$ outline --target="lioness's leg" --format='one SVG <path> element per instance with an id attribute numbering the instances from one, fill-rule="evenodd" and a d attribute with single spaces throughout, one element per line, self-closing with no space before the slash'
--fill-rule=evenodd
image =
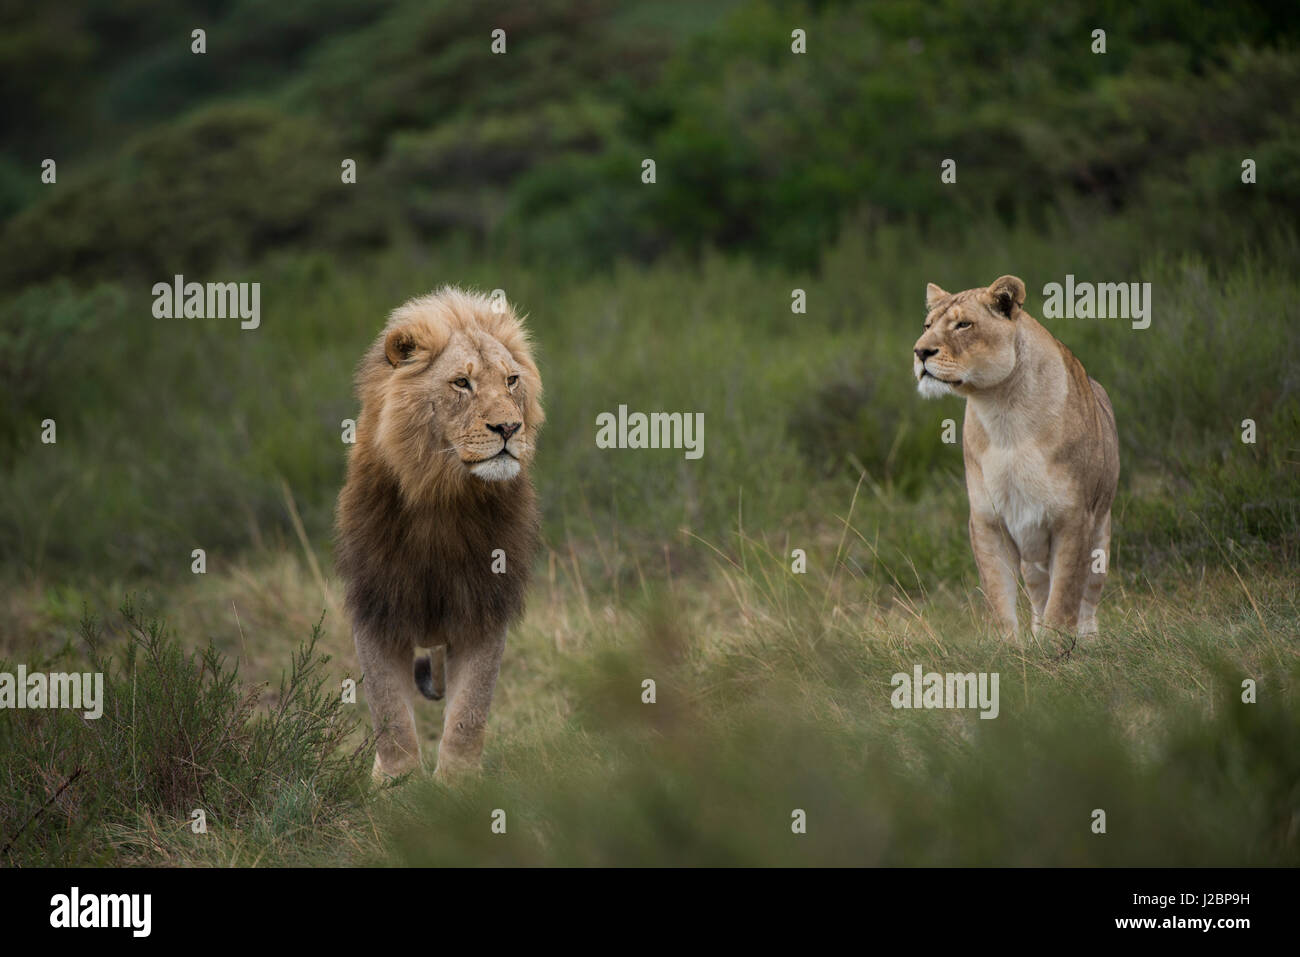
<path id="1" fill-rule="evenodd" d="M 1041 626 L 1050 588 L 1050 578 L 1049 569 L 1050 553 L 1049 538 L 1046 532 L 1031 533 L 1022 543 L 1020 566 L 1032 607 L 1032 617 L 1031 630 L 1033 635 L 1037 636 Z"/>
<path id="2" fill-rule="evenodd" d="M 505 636 L 501 635 L 470 642 L 452 642 L 446 648 L 447 698 L 442 737 L 439 744 L 436 774 L 443 776 L 477 768 L 482 751 L 487 719 L 505 645 Z"/>
<path id="3" fill-rule="evenodd" d="M 354 630 L 354 638 L 364 680 L 362 686 L 366 696 L 376 737 L 376 760 L 371 774 L 378 782 L 384 775 L 397 776 L 414 768 L 419 764 L 420 751 L 411 699 L 411 648 L 401 643 L 376 637 L 362 627 Z"/>
<path id="4" fill-rule="evenodd" d="M 1043 619 L 1046 627 L 1072 637 L 1076 632 L 1084 587 L 1089 575 L 1088 555 L 1091 536 L 1091 524 L 1074 524 L 1054 531 L 1051 542 L 1050 588 Z"/>
<path id="5" fill-rule="evenodd" d="M 973 551 L 983 591 L 994 615 L 996 624 L 1003 637 L 1016 640 L 1018 625 L 1016 608 L 1017 590 L 1016 570 L 1019 564 L 1019 552 L 999 518 L 972 514 L 969 525 Z"/>
<path id="6" fill-rule="evenodd" d="M 1087 559 L 1089 572 L 1085 585 L 1078 618 L 1078 630 L 1081 637 L 1096 635 L 1098 631 L 1096 613 L 1109 566 L 1110 516 L 1108 511 L 1097 524 L 1093 534 L 1090 552 Z M 1103 555 L 1099 563 L 1096 554 L 1099 549 Z M 1097 566 L 1103 570 L 1097 571 Z"/>

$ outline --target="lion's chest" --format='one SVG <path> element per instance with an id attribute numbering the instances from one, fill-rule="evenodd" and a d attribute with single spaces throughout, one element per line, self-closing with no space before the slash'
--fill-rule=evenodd
<path id="1" fill-rule="evenodd" d="M 477 510 L 432 505 L 416 508 L 404 507 L 394 487 L 386 497 L 376 494 L 364 501 L 341 534 L 338 554 L 339 570 L 347 582 L 347 600 L 354 622 L 403 644 L 439 638 L 454 640 L 499 633 L 522 613 L 525 587 L 538 543 L 538 522 L 530 485 L 516 485 L 514 497 L 487 502 Z"/>

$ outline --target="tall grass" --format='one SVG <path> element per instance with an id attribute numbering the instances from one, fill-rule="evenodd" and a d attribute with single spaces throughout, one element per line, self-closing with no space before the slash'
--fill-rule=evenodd
<path id="1" fill-rule="evenodd" d="M 958 400 L 924 403 L 914 393 L 909 362 L 927 280 L 960 290 L 1014 270 L 1029 284 L 1028 310 L 1041 317 L 1041 286 L 1072 272 L 1080 279 L 1152 283 L 1152 327 L 1135 331 L 1123 320 L 1044 320 L 1111 393 L 1120 427 L 1123 466 L 1116 550 L 1142 556 L 1146 571 L 1216 560 L 1227 539 L 1254 555 L 1295 562 L 1300 479 L 1289 461 L 1300 433 L 1298 286 L 1284 265 L 1300 251 L 1289 232 L 1262 241 L 1257 251 L 1227 264 L 1146 249 L 1136 217 L 1123 232 L 1107 220 L 1048 232 L 990 229 L 940 244 L 910 229 L 847 232 L 814 276 L 718 257 L 577 279 L 508 263 L 494 267 L 451 251 L 432 261 L 413 251 L 396 251 L 350 269 L 323 257 L 286 257 L 237 278 L 263 283 L 263 326 L 243 333 L 234 321 L 153 319 L 147 287 L 111 285 L 80 294 L 61 284 L 32 290 L 5 306 L 0 328 L 25 331 L 13 378 L 24 383 L 6 417 L 12 455 L 0 508 L 0 560 L 39 576 L 77 569 L 102 577 L 180 577 L 198 546 L 221 564 L 251 545 L 297 542 L 282 491 L 287 482 L 322 565 L 327 565 L 332 508 L 345 461 L 341 422 L 357 414 L 350 383 L 352 366 L 392 306 L 445 280 L 505 290 L 529 314 L 548 388 L 548 414 L 537 474 L 550 541 L 603 539 L 630 576 L 683 530 L 719 539 L 741 504 L 750 526 L 807 540 L 865 474 L 862 508 L 923 574 L 951 572 L 949 521 L 960 509 L 960 446 L 940 442 L 943 419 L 962 419 Z M 594 445 L 596 415 L 622 404 L 634 410 L 701 411 L 705 417 L 705 457 L 688 462 L 679 450 L 607 451 Z M 39 321 L 46 314 L 97 317 L 74 332 Z M 36 440 L 44 418 L 58 422 L 57 445 Z M 808 314 L 789 311 L 794 288 L 807 290 Z M 1257 443 L 1240 441 L 1246 418 L 1257 422 Z"/>
<path id="2" fill-rule="evenodd" d="M 317 861 L 347 847 L 349 826 L 363 815 L 370 759 L 365 741 L 348 743 L 356 729 L 355 713 L 343 704 L 336 679 L 325 669 L 330 657 L 317 651 L 318 628 L 296 652 L 269 702 L 263 702 L 263 688 L 242 682 L 235 667 L 211 645 L 200 652 L 187 652 L 157 619 L 148 618 L 128 599 L 111 634 L 89 617 L 81 625 L 82 648 L 70 648 L 28 665 L 28 671 L 85 671 L 103 674 L 102 716 L 87 719 L 81 710 L 10 710 L 0 726 L 0 856 L 6 865 L 100 866 L 133 862 L 251 864 L 267 858 L 283 865 L 310 853 Z M 14 672 L 14 665 L 0 660 L 0 672 Z"/>
<path id="3" fill-rule="evenodd" d="M 1086 53 L 1084 13 L 1021 2 L 852 5 L 534 3 L 369 5 L 337 0 L 325 11 L 294 4 L 270 20 L 239 3 L 212 21 L 212 55 L 194 58 L 165 21 L 59 16 L 63 68 L 12 101 L 26 135 L 60 157 L 59 184 L 36 184 L 25 149 L 0 151 L 1 277 L 15 291 L 0 306 L 0 654 L 37 668 L 104 671 L 108 711 L 96 722 L 62 711 L 6 712 L 0 721 L 0 860 L 7 864 L 1212 864 L 1297 864 L 1300 499 L 1300 239 L 1284 214 L 1297 206 L 1294 22 L 1257 11 L 1157 22 L 1141 11 L 1112 12 L 1110 54 Z M 338 682 L 358 671 L 329 555 L 334 501 L 343 479 L 353 366 L 393 306 L 446 282 L 502 290 L 529 316 L 548 393 L 536 471 L 546 526 L 527 619 L 512 633 L 490 724 L 485 776 L 454 789 L 420 778 L 374 794 L 362 706 L 340 701 Z M 921 402 L 909 372 L 927 281 L 956 290 L 1019 274 L 1036 314 L 1109 390 L 1120 426 L 1122 470 L 1100 640 L 1007 646 L 988 633 L 967 538 L 960 445 L 941 438 L 960 401 Z M 262 323 L 153 318 L 151 286 L 173 275 L 261 283 Z M 890 676 L 913 669 L 1000 674 L 1001 715 L 891 709 Z M 618 409 L 704 413 L 704 456 L 596 448 L 596 415 Z M 1044 318 L 1039 290 L 1069 273 L 1081 281 L 1151 283 L 1153 324 Z M 7 74 L 20 94 L 48 47 L 41 18 L 15 35 Z M 940 156 L 962 156 L 962 191 L 935 183 Z M 810 56 L 787 55 L 792 17 L 809 30 Z M 440 707 L 421 705 L 423 744 L 435 750 Z M 644 155 L 658 156 L 661 181 L 643 189 L 634 176 Z M 343 187 L 331 156 L 357 158 L 359 182 Z M 508 21 L 511 56 L 494 57 L 485 39 Z M 1240 183 L 1243 155 L 1258 160 L 1259 184 Z M 149 589 L 150 606 L 117 603 L 135 588 Z M 190 574 L 196 548 L 206 551 L 207 574 Z M 1001 48 L 1017 68 L 989 72 Z"/>
<path id="4" fill-rule="evenodd" d="M 748 542 L 742 561 L 722 561 L 712 599 L 653 593 L 629 600 L 615 620 L 596 619 L 581 645 L 545 655 L 533 626 L 518 636 L 502 678 L 507 713 L 533 692 L 509 690 L 544 668 L 546 695 L 564 702 L 562 715 L 538 723 L 496 725 L 483 778 L 450 791 L 435 781 L 413 781 L 380 816 L 383 841 L 369 859 L 415 865 L 1083 865 L 1163 866 L 1300 864 L 1300 833 L 1296 829 L 1300 744 L 1296 600 L 1287 579 L 1250 574 L 1250 595 L 1226 572 L 1167 596 L 1122 588 L 1110 596 L 1103 637 L 1061 656 L 1053 645 L 1015 649 L 993 638 L 966 597 L 928 595 L 917 601 L 876 602 L 863 575 L 848 567 L 792 576 L 784 557 Z M 1000 674 L 1000 714 L 988 721 L 974 711 L 896 710 L 890 705 L 891 675 L 924 671 Z M 1243 703 L 1245 679 L 1257 682 L 1259 703 Z M 655 680 L 656 702 L 644 702 L 644 680 Z M 806 818 L 806 834 L 793 830 L 797 810 Z"/>
<path id="5" fill-rule="evenodd" d="M 105 717 L 94 723 L 65 712 L 15 712 L 0 729 L 0 841 L 9 863 L 532 865 L 1296 865 L 1300 854 L 1295 818 L 1300 777 L 1300 612 L 1291 575 L 1247 562 L 1193 576 L 1170 573 L 1160 587 L 1117 580 L 1105 595 L 1101 637 L 1067 650 L 1050 641 L 1011 647 L 991 633 L 971 582 L 927 581 L 891 588 L 850 553 L 866 532 L 853 517 L 843 537 L 794 575 L 785 549 L 735 529 L 725 541 L 688 540 L 693 572 L 628 588 L 619 595 L 557 556 L 537 578 L 527 619 L 511 635 L 491 719 L 483 775 L 451 787 L 420 775 L 373 795 L 364 785 L 370 745 L 356 726 L 359 709 L 339 702 L 338 681 L 357 672 L 339 622 L 314 634 L 337 661 L 300 649 L 285 683 L 267 693 L 239 684 L 216 650 L 193 656 L 129 606 L 121 619 L 126 649 L 86 627 L 96 663 L 110 646 L 123 656 L 110 674 Z M 244 611 L 211 645 L 238 651 L 246 629 L 260 674 L 292 650 L 288 611 L 318 600 L 310 575 L 270 570 L 173 588 L 167 599 L 185 636 L 213 631 L 206 607 L 235 600 Z M 901 710 L 891 707 L 891 676 L 923 671 L 999 674 L 999 716 L 986 721 L 974 710 Z M 435 749 L 441 705 L 419 704 L 418 719 L 428 755 Z M 206 808 L 209 834 L 192 834 L 189 814 Z M 794 811 L 804 811 L 807 833 L 793 832 Z M 1247 679 L 1255 683 L 1255 704 L 1242 699 Z M 492 830 L 497 811 L 504 812 L 505 834 Z M 654 680 L 655 702 L 644 701 L 646 679 Z M 1094 832 L 1097 810 L 1105 812 L 1105 833 Z"/>

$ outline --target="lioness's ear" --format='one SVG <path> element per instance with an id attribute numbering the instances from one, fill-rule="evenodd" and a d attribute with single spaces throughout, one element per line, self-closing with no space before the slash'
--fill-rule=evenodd
<path id="1" fill-rule="evenodd" d="M 395 367 L 408 358 L 415 347 L 416 343 L 409 330 L 401 326 L 389 330 L 384 343 L 384 353 L 390 364 Z"/>
<path id="2" fill-rule="evenodd" d="M 997 279 L 987 289 L 994 298 L 996 309 L 1009 318 L 1013 317 L 1017 309 L 1023 304 L 1025 297 L 1025 287 L 1022 281 L 1014 276 L 1006 275 Z"/>
<path id="3" fill-rule="evenodd" d="M 926 289 L 926 305 L 927 311 L 935 308 L 939 301 L 949 295 L 945 290 L 933 283 L 928 283 Z"/>

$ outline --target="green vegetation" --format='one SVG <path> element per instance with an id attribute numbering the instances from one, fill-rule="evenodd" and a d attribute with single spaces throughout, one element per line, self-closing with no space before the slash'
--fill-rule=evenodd
<path id="1" fill-rule="evenodd" d="M 552 544 L 601 538 L 626 577 L 637 560 L 662 565 L 662 547 L 678 547 L 681 529 L 716 540 L 733 527 L 741 495 L 748 527 L 805 541 L 847 500 L 862 473 L 872 494 L 862 508 L 880 523 L 885 564 L 947 579 L 967 567 L 960 446 L 939 442 L 944 418 L 961 419 L 961 402 L 922 403 L 910 379 L 910 347 L 919 332 L 925 281 L 939 278 L 955 289 L 990 281 L 1012 261 L 1031 284 L 1030 311 L 1039 314 L 1041 282 L 1062 280 L 1074 256 L 1087 255 L 1092 275 L 1151 281 L 1155 319 L 1139 332 L 1122 320 L 1060 320 L 1050 324 L 1113 395 L 1123 446 L 1123 486 L 1117 509 L 1117 568 L 1134 574 L 1217 563 L 1229 538 L 1257 558 L 1292 564 L 1300 557 L 1300 476 L 1287 463 L 1300 430 L 1300 398 L 1290 381 L 1300 350 L 1297 316 L 1300 286 L 1287 267 L 1300 250 L 1293 234 L 1224 267 L 1192 255 L 1145 254 L 1138 223 L 1126 242 L 1111 220 L 1048 233 L 979 226 L 918 262 L 919 236 L 898 227 L 851 235 L 828 253 L 817 277 L 711 256 L 698 265 L 664 264 L 571 281 L 540 270 L 444 256 L 438 274 L 487 288 L 503 287 L 530 313 L 548 389 L 549 421 L 537 472 Z M 356 415 L 350 370 L 392 306 L 431 285 L 399 252 L 338 272 L 323 256 L 285 257 L 238 276 L 263 283 L 262 328 L 243 333 L 235 320 L 154 320 L 146 290 L 107 284 L 79 293 L 66 285 L 30 288 L 0 311 L 0 333 L 13 343 L 8 432 L 25 431 L 0 504 L 0 553 L 8 564 L 62 577 L 84 567 L 106 577 L 188 578 L 191 548 L 204 547 L 218 564 L 268 536 L 297 545 L 281 482 L 288 483 L 322 568 L 328 566 L 333 503 L 344 472 L 341 420 Z M 596 415 L 624 403 L 631 408 L 704 411 L 705 457 L 692 464 L 679 451 L 607 452 L 594 446 Z M 49 416 L 58 422 L 58 445 L 40 445 L 35 424 Z M 809 314 L 790 314 L 790 289 L 807 289 Z M 1242 444 L 1240 421 L 1257 421 L 1259 442 Z"/>
<path id="2" fill-rule="evenodd" d="M 96 0 L 3 14 L 0 218 L 0 657 L 53 671 L 104 666 L 110 710 L 96 723 L 62 712 L 0 713 L 0 843 L 7 863 L 312 863 L 1297 864 L 1300 502 L 1300 234 L 1300 19 L 1250 4 L 1213 12 L 1195 4 L 964 2 L 625 4 L 594 0 L 458 4 L 185 2 L 138 17 Z M 376 793 L 368 786 L 364 710 L 338 704 L 335 686 L 358 672 L 331 567 L 332 510 L 346 461 L 340 423 L 356 414 L 351 369 L 391 308 L 444 282 L 502 290 L 530 317 L 548 397 L 536 476 L 547 524 L 528 616 L 511 641 L 489 730 L 486 776 L 453 791 L 423 780 Z M 922 402 L 909 375 L 926 281 L 961 290 L 1011 272 L 1027 281 L 1029 312 L 1042 318 L 1042 286 L 1065 278 L 1152 283 L 1153 321 L 1044 320 L 1110 391 L 1120 429 L 1123 466 L 1101 640 L 1088 646 L 1004 648 L 987 632 L 968 546 L 960 447 L 939 440 L 960 401 Z M 919 663 L 927 670 L 1000 672 L 1002 715 L 892 710 L 888 678 Z M 704 412 L 704 456 L 597 449 L 595 416 L 618 408 Z M 180 272 L 188 279 L 260 282 L 262 326 L 242 332 L 237 320 L 153 318 L 151 286 Z M 442 709 L 430 704 L 419 716 L 430 749 Z M 43 157 L 58 158 L 58 184 L 39 183 Z M 508 838 L 488 830 L 495 807 L 508 810 Z M 188 52 L 193 27 L 208 30 L 208 54 Z M 1087 830 L 1095 807 L 1108 810 L 1108 836 Z M 209 835 L 189 832 L 193 808 L 207 809 Z M 789 53 L 793 28 L 807 30 L 809 54 Z M 808 835 L 790 834 L 792 809 L 808 811 Z M 495 27 L 508 31 L 508 55 L 488 51 Z M 343 157 L 357 159 L 357 184 L 339 182 Z M 190 574 L 193 548 L 206 549 L 208 575 Z M 790 574 L 792 549 L 807 552 L 808 575 Z M 958 159 L 957 184 L 938 180 L 945 157 Z M 1107 29 L 1107 54 L 1088 52 L 1095 27 Z M 1259 704 L 1240 703 L 1243 679 L 1258 682 Z M 658 703 L 640 703 L 644 678 L 657 680 Z M 639 181 L 645 157 L 657 160 L 657 183 Z M 793 289 L 807 291 L 807 314 L 790 312 Z M 1240 181 L 1245 157 L 1257 161 L 1258 183 Z M 57 422 L 57 444 L 39 441 L 44 419 Z"/>
<path id="3" fill-rule="evenodd" d="M 265 703 L 261 718 L 213 652 L 192 659 L 129 610 L 128 650 L 107 689 L 114 711 L 91 723 L 66 712 L 24 712 L 0 726 L 0 828 L 6 840 L 27 823 L 5 863 L 536 865 L 719 864 L 848 865 L 1295 865 L 1300 858 L 1294 821 L 1300 735 L 1295 706 L 1300 613 L 1292 579 L 1240 564 L 1246 586 L 1227 569 L 1156 588 L 1119 582 L 1109 593 L 1103 638 L 1064 657 L 1053 647 L 1010 648 L 985 631 L 977 597 L 945 581 L 880 602 L 877 576 L 848 562 L 813 564 L 807 577 L 790 576 L 785 558 L 749 538 L 732 536 L 734 559 L 714 556 L 708 569 L 616 595 L 572 566 L 538 578 L 528 619 L 512 636 L 493 714 L 485 774 L 451 789 L 422 777 L 368 795 L 362 783 L 370 751 L 359 733 L 340 743 L 350 719 L 315 669 L 310 645 L 296 657 L 298 676 Z M 188 634 L 210 633 L 262 673 L 293 652 L 295 617 L 323 599 L 297 561 L 284 557 L 170 594 Z M 890 708 L 891 675 L 924 670 L 999 673 L 999 716 L 983 721 L 976 711 L 897 711 Z M 321 637 L 354 676 L 345 626 L 334 620 Z M 433 750 L 440 707 L 425 703 L 418 712 L 426 748 Z M 205 807 L 209 833 L 192 834 L 188 813 Z M 1257 681 L 1258 704 L 1241 704 L 1243 675 Z M 1107 813 L 1105 836 L 1090 830 L 1098 807 Z M 794 810 L 806 813 L 807 833 L 791 833 Z M 656 703 L 641 702 L 646 677 L 656 681 Z M 506 813 L 504 836 L 490 828 L 498 808 Z M 846 540 L 871 531 L 853 525 Z"/>
<path id="4" fill-rule="evenodd" d="M 860 581 L 829 592 L 851 602 L 831 617 L 821 607 L 823 581 L 794 587 L 783 560 L 749 549 L 750 578 L 736 569 L 737 593 L 728 596 L 744 627 L 696 624 L 666 613 L 659 599 L 638 606 L 623 629 L 604 629 L 561 687 L 573 710 L 551 736 L 505 729 L 484 779 L 454 795 L 427 781 L 401 792 L 379 857 L 413 865 L 550 864 L 937 866 L 1292 864 L 1300 859 L 1294 819 L 1300 738 L 1291 699 L 1242 706 L 1238 687 L 1244 667 L 1273 687 L 1295 686 L 1295 605 L 1279 582 L 1256 586 L 1279 618 L 1254 619 L 1243 596 L 1222 584 L 1184 611 L 1135 593 L 1114 600 L 1106 643 L 1064 663 L 971 638 L 971 615 L 928 608 L 920 624 L 852 600 Z M 1000 715 L 984 721 L 973 711 L 894 711 L 888 706 L 892 673 L 910 673 L 918 661 L 929 671 L 1000 671 Z M 651 673 L 657 680 L 657 703 L 641 704 L 638 683 Z M 508 816 L 505 836 L 492 832 L 490 813 L 500 807 Z M 1106 835 L 1090 831 L 1094 808 L 1106 811 Z M 795 809 L 807 813 L 806 835 L 791 830 Z"/>
<path id="5" fill-rule="evenodd" d="M 80 637 L 90 652 L 86 663 L 66 649 L 30 669 L 103 673 L 102 715 L 87 720 L 79 710 L 20 710 L 9 713 L 0 729 L 0 781 L 0 826 L 4 863 L 80 866 L 182 860 L 249 865 L 268 854 L 279 863 L 290 863 L 306 851 L 339 844 L 349 831 L 343 813 L 360 813 L 369 755 L 342 747 L 356 723 L 323 671 L 330 658 L 315 651 L 318 628 L 297 653 L 264 714 L 256 715 L 260 689 L 241 686 L 236 670 L 210 645 L 200 653 L 186 654 L 156 620 L 146 620 L 129 601 L 120 610 L 121 659 L 112 659 L 104 631 L 90 618 L 81 623 Z M 13 673 L 13 666 L 0 660 L 0 671 Z"/>

